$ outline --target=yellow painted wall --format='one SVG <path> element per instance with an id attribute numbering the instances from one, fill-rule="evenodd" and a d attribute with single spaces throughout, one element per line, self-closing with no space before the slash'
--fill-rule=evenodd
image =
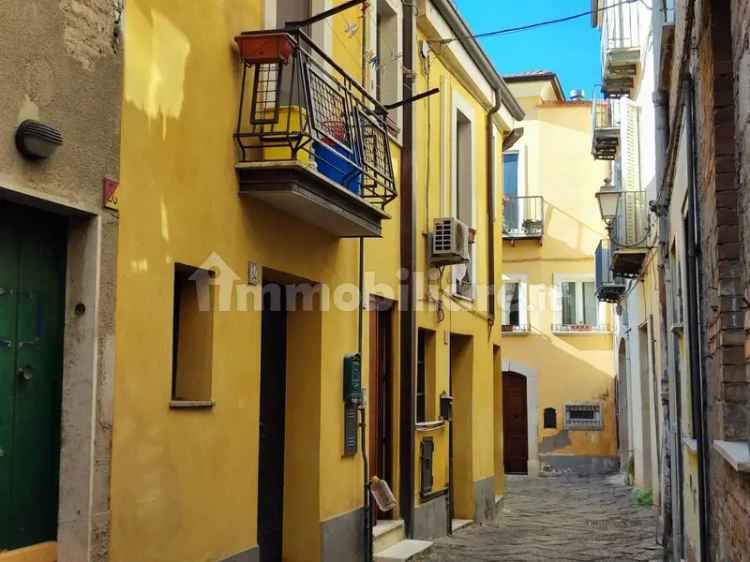
<path id="1" fill-rule="evenodd" d="M 594 194 L 608 174 L 606 163 L 594 161 L 591 155 L 591 105 L 586 103 L 554 103 L 550 89 L 542 82 L 511 84 L 527 114 L 523 123 L 524 135 L 514 147 L 519 153 L 519 193 L 544 196 L 544 236 L 541 244 L 536 240 L 504 242 L 503 274 L 527 275 L 529 334 L 503 337 L 503 359 L 521 364 L 538 372 L 538 433 L 536 437 L 542 454 L 597 456 L 613 456 L 617 454 L 612 355 L 612 334 L 564 335 L 553 333 L 555 299 L 554 294 L 555 274 L 595 275 L 594 253 L 599 240 L 606 237 Z M 564 428 L 565 402 L 598 401 L 603 403 L 604 431 L 568 431 L 569 444 L 561 440 L 551 449 L 551 439 Z M 553 407 L 557 413 L 557 429 L 543 429 L 543 409 Z M 607 305 L 605 322 L 612 326 L 612 309 Z"/>
<path id="2" fill-rule="evenodd" d="M 417 317 L 418 327 L 434 331 L 437 357 L 434 389 L 429 398 L 432 406 L 427 411 L 438 412 L 440 393 L 449 392 L 451 364 L 453 359 L 454 433 L 454 491 L 456 495 L 456 517 L 474 518 L 474 483 L 495 476 L 502 480 L 502 467 L 496 472 L 494 431 L 502 414 L 495 408 L 494 383 L 500 377 L 493 364 L 493 346 L 500 345 L 499 326 L 490 327 L 487 317 L 487 246 L 490 235 L 495 237 L 495 277 L 498 288 L 501 275 L 502 246 L 499 242 L 501 205 L 497 206 L 494 232 L 488 232 L 487 201 L 486 126 L 489 107 L 475 96 L 469 85 L 460 80 L 458 72 L 438 53 L 430 51 L 428 60 L 420 59 L 412 91 L 419 92 L 439 86 L 440 93 L 415 103 L 417 138 L 416 168 L 417 270 L 428 274 L 427 235 L 435 218 L 454 215 L 451 199 L 452 171 L 450 161 L 456 131 L 453 122 L 453 104 L 459 98 L 471 108 L 472 120 L 474 212 L 477 233 L 475 249 L 477 292 L 473 302 L 451 297 L 451 268 L 447 267 L 437 276 L 418 283 L 416 292 L 420 307 Z M 417 433 L 417 461 L 421 435 L 432 435 L 435 440 L 434 491 L 439 490 L 447 478 L 448 427 Z M 496 142 L 496 193 L 502 193 L 501 158 L 502 132 L 498 132 Z M 457 355 L 451 344 L 451 334 L 460 335 L 470 351 Z M 419 503 L 419 468 L 416 464 L 415 500 Z M 417 42 L 425 39 L 422 30 L 418 29 Z M 443 313 L 438 313 L 437 301 L 442 303 Z M 496 490 L 502 490 L 502 483 L 496 483 Z"/>
<path id="3" fill-rule="evenodd" d="M 262 2 L 183 3 L 172 0 L 134 0 L 127 5 L 123 121 L 117 315 L 118 341 L 112 476 L 112 562 L 220 560 L 256 545 L 260 342 L 260 315 L 251 302 L 247 311 L 238 310 L 235 292 L 231 292 L 231 311 L 216 311 L 213 329 L 212 410 L 169 410 L 171 375 L 172 276 L 175 261 L 199 267 L 214 252 L 239 276 L 237 287 L 244 281 L 248 262 L 334 287 L 357 283 L 357 240 L 339 240 L 259 202 L 239 198 L 233 138 L 240 86 L 240 67 L 232 39 L 241 31 L 262 28 Z M 289 331 L 296 344 L 294 360 L 289 363 L 288 384 L 285 559 L 309 562 L 318 559 L 321 522 L 362 506 L 362 458 L 343 458 L 342 360 L 345 354 L 357 350 L 357 312 L 353 309 L 314 313 L 304 318 L 289 317 L 304 334 Z M 390 288 L 370 288 L 397 297 L 399 201 L 386 208 L 393 218 L 384 223 L 384 239 L 366 241 L 366 269 L 373 273 L 367 285 L 387 283 Z M 352 17 L 348 12 L 333 19 L 335 30 Z M 394 168 L 399 169 L 399 149 L 393 146 Z M 334 39 L 334 57 L 344 48 Z"/>

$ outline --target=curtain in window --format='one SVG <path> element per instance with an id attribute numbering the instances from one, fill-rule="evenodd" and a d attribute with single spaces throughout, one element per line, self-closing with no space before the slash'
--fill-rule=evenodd
<path id="1" fill-rule="evenodd" d="M 504 324 L 508 325 L 519 326 L 520 324 L 520 307 L 519 303 L 520 293 L 520 284 L 516 282 L 505 284 L 505 300 L 503 309 L 504 311 Z"/>
<path id="2" fill-rule="evenodd" d="M 576 311 L 577 307 L 576 298 L 576 282 L 561 282 L 562 302 L 562 324 L 566 325 L 577 324 Z"/>
<path id="3" fill-rule="evenodd" d="M 583 282 L 583 288 L 584 316 L 583 320 L 584 324 L 595 326 L 598 325 L 598 301 L 596 295 L 595 282 Z"/>

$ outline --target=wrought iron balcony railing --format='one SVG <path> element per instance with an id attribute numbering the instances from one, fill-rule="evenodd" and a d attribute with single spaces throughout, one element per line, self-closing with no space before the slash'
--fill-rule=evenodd
<path id="1" fill-rule="evenodd" d="M 614 303 L 619 301 L 626 288 L 626 284 L 624 278 L 614 275 L 612 268 L 612 245 L 610 240 L 601 240 L 595 252 L 595 260 L 596 264 L 595 281 L 597 298 L 601 301 Z"/>
<path id="2" fill-rule="evenodd" d="M 618 102 L 616 100 L 602 99 L 601 93 L 595 93 L 592 102 L 592 130 L 593 134 L 592 143 L 592 154 L 596 160 L 615 160 L 620 141 L 620 114 Z"/>
<path id="3" fill-rule="evenodd" d="M 542 196 L 529 196 L 509 197 L 504 198 L 503 239 L 542 239 L 544 232 L 544 201 Z"/>
<path id="4" fill-rule="evenodd" d="M 619 198 L 616 216 L 611 226 L 610 236 L 613 244 L 612 263 L 613 275 L 628 278 L 637 277 L 649 248 L 650 227 L 647 195 L 645 191 L 623 191 Z"/>
<path id="5" fill-rule="evenodd" d="M 269 164 L 294 161 L 317 175 L 321 175 L 372 205 L 382 209 L 397 196 L 391 157 L 385 108 L 301 30 L 283 30 L 244 33 L 237 37 L 243 63 L 241 98 L 235 135 L 239 150 L 241 163 L 262 162 Z"/>

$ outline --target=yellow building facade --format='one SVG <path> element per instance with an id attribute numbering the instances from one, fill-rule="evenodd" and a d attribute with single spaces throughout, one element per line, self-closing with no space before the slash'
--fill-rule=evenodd
<path id="1" fill-rule="evenodd" d="M 502 488 L 501 435 L 501 333 L 492 296 L 501 279 L 502 144 L 524 114 L 476 42 L 464 39 L 442 44 L 437 39 L 469 35 L 451 1 L 423 1 L 416 9 L 388 0 L 349 7 L 321 20 L 270 36 L 257 33 L 303 20 L 342 4 L 325 0 L 285 3 L 274 0 L 187 5 L 169 0 L 131 0 L 126 7 L 118 271 L 109 558 L 112 562 L 263 560 L 305 561 L 365 559 L 372 534 L 376 553 L 403 539 L 428 539 L 449 532 L 452 519 L 491 520 Z M 435 220 L 452 218 L 467 224 L 469 264 L 438 266 L 430 259 Z M 399 505 L 365 518 L 367 472 L 388 482 Z M 386 105 L 433 88 L 440 93 L 390 110 L 387 124 L 381 117 Z M 359 285 L 364 286 L 364 312 L 359 315 Z"/>
<path id="2" fill-rule="evenodd" d="M 555 75 L 546 71 L 505 77 L 526 113 L 521 141 L 504 153 L 503 304 L 504 460 L 506 472 L 533 474 L 566 472 L 595 473 L 615 470 L 618 464 L 612 328 L 614 319 L 612 306 L 598 301 L 595 280 L 594 250 L 605 234 L 593 193 L 608 174 L 607 164 L 591 158 L 591 103 L 580 99 L 567 100 Z"/>

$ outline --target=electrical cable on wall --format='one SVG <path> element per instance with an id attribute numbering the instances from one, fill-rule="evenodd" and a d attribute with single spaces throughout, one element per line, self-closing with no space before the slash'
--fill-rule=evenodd
<path id="1" fill-rule="evenodd" d="M 559 18 L 537 22 L 531 24 L 468 35 L 431 40 L 427 41 L 434 43 L 447 44 L 454 41 L 464 39 L 475 39 L 491 37 L 525 31 L 556 24 L 569 22 L 596 13 L 601 13 L 613 8 L 637 2 L 640 0 L 623 0 L 617 3 L 594 10 L 590 10 Z"/>

